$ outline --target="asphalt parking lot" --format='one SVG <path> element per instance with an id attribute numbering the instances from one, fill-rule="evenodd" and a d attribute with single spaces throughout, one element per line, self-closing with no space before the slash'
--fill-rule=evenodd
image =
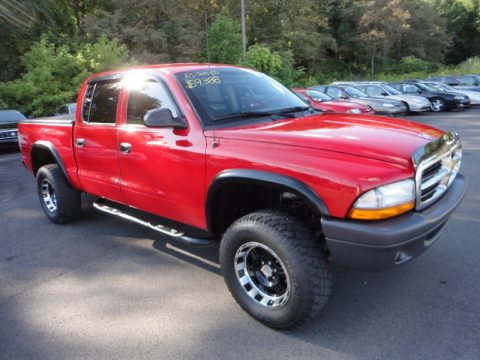
<path id="1" fill-rule="evenodd" d="M 95 211 L 86 202 L 83 217 L 75 223 L 61 226 L 50 223 L 42 212 L 35 194 L 34 178 L 21 166 L 19 153 L 1 151 L 0 157 L 0 359 L 87 359 L 111 358 L 122 359 L 301 359 L 480 359 L 480 191 L 480 108 L 465 111 L 409 116 L 410 120 L 456 131 L 463 137 L 464 153 L 462 171 L 469 179 L 468 193 L 449 225 L 435 245 L 419 258 L 403 267 L 382 273 L 356 272 L 333 267 L 335 286 L 330 302 L 313 322 L 298 330 L 286 332 L 274 331 L 258 323 L 241 310 L 230 295 L 218 270 L 216 248 L 194 249 L 180 246 L 151 231 Z"/>

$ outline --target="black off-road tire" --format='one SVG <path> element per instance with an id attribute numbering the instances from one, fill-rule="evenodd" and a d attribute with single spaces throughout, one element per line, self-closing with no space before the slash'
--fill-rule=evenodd
<path id="1" fill-rule="evenodd" d="M 331 293 L 332 279 L 328 264 L 319 244 L 315 239 L 311 231 L 301 222 L 287 213 L 275 210 L 261 210 L 242 217 L 231 225 L 223 236 L 220 247 L 220 263 L 225 281 L 232 295 L 240 306 L 253 317 L 268 326 L 277 329 L 287 329 L 299 326 L 317 314 L 326 303 Z M 258 243 L 269 248 L 281 260 L 288 275 L 290 286 L 289 298 L 283 305 L 278 307 L 270 307 L 263 305 L 250 296 L 246 286 L 241 284 L 238 275 L 238 269 L 235 264 L 239 259 L 235 259 L 237 250 L 253 242 Z"/>
<path id="2" fill-rule="evenodd" d="M 36 176 L 38 197 L 43 210 L 49 219 L 54 223 L 61 224 L 76 220 L 80 216 L 81 208 L 81 192 L 71 187 L 57 164 L 48 164 L 39 169 Z M 49 193 L 47 196 L 45 192 Z"/>

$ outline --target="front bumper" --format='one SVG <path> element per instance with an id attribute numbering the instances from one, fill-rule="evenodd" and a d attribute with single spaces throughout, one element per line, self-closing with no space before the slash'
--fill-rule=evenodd
<path id="1" fill-rule="evenodd" d="M 462 200 L 465 194 L 467 186 L 467 179 L 459 173 L 448 191 L 436 202 L 429 207 L 419 212 L 413 211 L 391 219 L 372 222 L 350 220 L 327 217 L 322 218 L 322 225 L 327 244 L 334 262 L 339 265 L 360 270 L 375 271 L 385 270 L 405 263 L 418 256 L 434 243 L 447 223 L 452 213 Z"/>
<path id="2" fill-rule="evenodd" d="M 18 146 L 18 137 L 11 137 L 7 138 L 0 138 L 0 147 L 11 147 Z"/>
<path id="3" fill-rule="evenodd" d="M 391 107 L 393 108 L 385 107 L 376 107 L 378 108 L 374 108 L 375 113 L 379 115 L 402 115 L 406 113 L 407 111 L 406 107 Z"/>
<path id="4" fill-rule="evenodd" d="M 468 99 L 458 100 L 454 99 L 454 100 L 447 101 L 446 106 L 447 104 L 447 108 L 455 108 L 462 109 L 470 106 L 470 100 Z"/>
<path id="5" fill-rule="evenodd" d="M 424 112 L 432 110 L 429 102 L 428 103 L 422 104 L 413 104 L 409 105 L 411 113 L 412 112 Z"/>

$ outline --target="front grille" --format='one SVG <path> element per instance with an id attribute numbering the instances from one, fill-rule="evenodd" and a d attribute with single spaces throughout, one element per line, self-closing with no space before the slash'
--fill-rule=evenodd
<path id="1" fill-rule="evenodd" d="M 4 130 L 0 131 L 0 139 L 5 139 L 12 138 L 12 139 L 17 137 L 17 130 L 15 129 L 11 129 L 13 130 Z"/>
<path id="2" fill-rule="evenodd" d="M 421 158 L 413 161 L 417 164 L 416 175 L 417 196 L 416 205 L 416 209 L 419 210 L 427 207 L 432 204 L 442 196 L 447 190 L 453 181 L 457 174 L 461 163 L 461 144 L 458 136 L 454 133 L 449 133 L 434 141 L 431 142 L 421 149 Z"/>

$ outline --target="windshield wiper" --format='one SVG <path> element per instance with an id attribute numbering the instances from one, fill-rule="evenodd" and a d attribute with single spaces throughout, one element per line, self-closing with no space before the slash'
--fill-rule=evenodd
<path id="1" fill-rule="evenodd" d="M 299 107 L 294 107 L 281 109 L 273 111 L 250 111 L 235 113 L 228 114 L 214 118 L 213 121 L 218 121 L 235 118 L 261 117 L 272 116 L 282 116 L 288 118 L 295 118 L 294 112 L 301 111 L 305 111 L 310 109 L 310 107 L 304 106 L 297 106 Z"/>

